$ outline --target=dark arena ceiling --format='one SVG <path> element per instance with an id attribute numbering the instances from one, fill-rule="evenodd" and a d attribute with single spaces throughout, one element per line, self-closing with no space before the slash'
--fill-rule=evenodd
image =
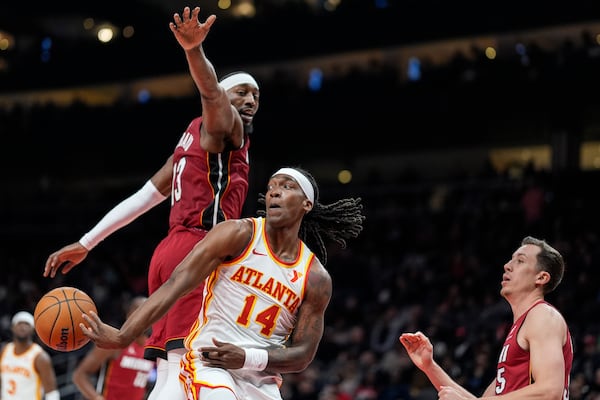
<path id="1" fill-rule="evenodd" d="M 201 20 L 214 13 L 219 17 L 205 46 L 210 47 L 212 60 L 220 65 L 276 62 L 339 52 L 388 47 L 452 37 L 497 33 L 555 25 L 600 20 L 600 2 L 577 0 L 566 2 L 528 2 L 510 0 L 496 3 L 470 1 L 454 2 L 431 0 L 257 0 L 204 1 L 158 0 L 99 1 L 3 2 L 0 6 L 0 93 L 44 87 L 98 82 L 184 71 L 186 66 L 168 28 L 174 12 L 180 12 L 185 5 L 201 7 Z M 109 43 L 99 43 L 96 38 L 97 28 L 107 24 L 115 28 L 116 38 Z M 83 21 L 93 21 L 93 25 L 85 27 Z M 125 28 L 130 28 L 130 37 L 125 37 Z"/>

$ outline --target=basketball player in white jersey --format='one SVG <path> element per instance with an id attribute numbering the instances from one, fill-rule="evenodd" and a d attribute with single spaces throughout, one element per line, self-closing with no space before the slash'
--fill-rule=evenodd
<path id="1" fill-rule="evenodd" d="M 100 347 L 124 347 L 153 322 L 165 313 L 177 299 L 205 281 L 203 307 L 185 342 L 188 351 L 182 359 L 180 377 L 188 399 L 251 400 L 281 399 L 282 373 L 298 372 L 307 368 L 314 358 L 324 330 L 324 315 L 332 294 L 332 280 L 324 266 L 327 259 L 324 239 L 329 239 L 344 247 L 347 239 L 356 237 L 361 231 L 363 220 L 361 199 L 343 199 L 328 205 L 320 204 L 317 184 L 311 174 L 299 168 L 281 168 L 270 177 L 265 197 L 258 200 L 267 206 L 258 218 L 233 219 L 217 224 L 176 268 L 169 279 L 130 316 L 119 330 L 103 323 L 95 313 L 83 314 L 89 327 L 80 325 L 84 333 Z"/>
<path id="2" fill-rule="evenodd" d="M 5 400 L 60 400 L 60 394 L 57 388 L 56 376 L 50 356 L 41 346 L 33 341 L 34 331 L 34 316 L 26 311 L 20 311 L 13 316 L 11 324 L 13 339 L 2 348 L 0 355 L 0 378 L 1 392 L 0 399 Z"/>

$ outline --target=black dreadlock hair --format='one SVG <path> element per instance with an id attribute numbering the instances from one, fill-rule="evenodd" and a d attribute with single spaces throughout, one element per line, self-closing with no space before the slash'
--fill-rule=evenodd
<path id="1" fill-rule="evenodd" d="M 348 239 L 356 238 L 363 229 L 362 224 L 366 217 L 362 213 L 363 206 L 361 198 L 346 198 L 327 205 L 319 203 L 319 190 L 315 178 L 307 171 L 298 167 L 290 167 L 305 175 L 313 187 L 314 191 L 314 202 L 312 210 L 304 216 L 300 227 L 299 236 L 317 256 L 324 266 L 327 262 L 327 252 L 325 243 L 322 234 L 328 239 L 338 243 L 342 248 L 346 247 Z M 259 193 L 258 203 L 266 207 L 265 194 Z M 266 209 L 256 211 L 259 216 L 266 216 Z"/>

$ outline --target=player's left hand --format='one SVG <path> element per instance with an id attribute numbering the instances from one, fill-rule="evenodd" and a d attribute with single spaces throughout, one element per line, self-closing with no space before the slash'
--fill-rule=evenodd
<path id="1" fill-rule="evenodd" d="M 214 338 L 213 339 L 214 347 L 203 347 L 199 349 L 201 353 L 201 358 L 205 366 L 216 367 L 228 369 L 239 369 L 243 367 L 245 360 L 245 351 L 241 348 L 230 343 L 221 342 Z"/>

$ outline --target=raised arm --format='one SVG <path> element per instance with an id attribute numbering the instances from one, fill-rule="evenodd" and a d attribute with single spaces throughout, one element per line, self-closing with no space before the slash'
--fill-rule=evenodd
<path id="1" fill-rule="evenodd" d="M 416 367 L 423 371 L 437 391 L 444 387 L 451 388 L 454 392 L 459 394 L 462 399 L 472 399 L 476 397 L 458 384 L 449 376 L 433 358 L 433 346 L 429 338 L 419 331 L 415 333 L 403 333 L 399 339 Z"/>
<path id="2" fill-rule="evenodd" d="M 219 85 L 218 78 L 213 65 L 206 56 L 202 45 L 216 19 L 216 15 L 210 15 L 203 24 L 198 19 L 200 8 L 196 7 L 191 11 L 189 7 L 185 7 L 181 16 L 175 12 L 174 21 L 170 23 L 170 28 L 178 42 L 185 52 L 191 75 L 201 95 L 203 121 L 201 143 L 203 148 L 207 151 L 214 153 L 222 152 L 228 142 L 237 147 L 241 146 L 243 137 L 243 123 L 237 110 L 233 107 L 225 89 Z"/>

